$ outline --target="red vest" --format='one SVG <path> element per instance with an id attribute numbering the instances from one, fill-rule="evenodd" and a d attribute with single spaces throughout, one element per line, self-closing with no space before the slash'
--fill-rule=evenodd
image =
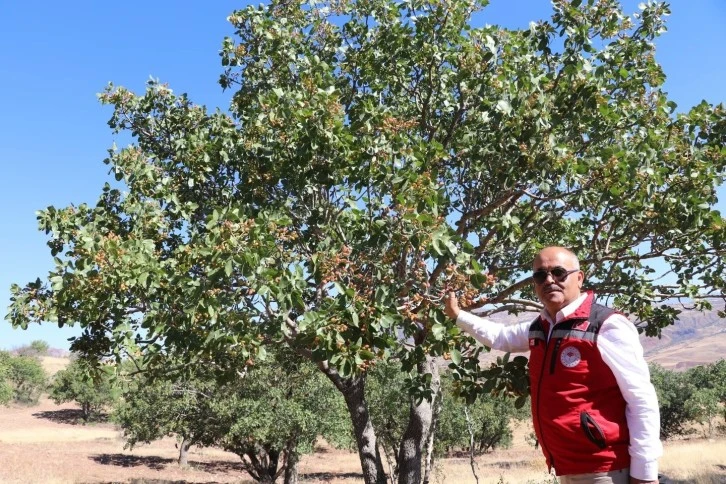
<path id="1" fill-rule="evenodd" d="M 611 370 L 604 362 L 597 347 L 598 334 L 602 324 L 614 311 L 593 302 L 595 296 L 590 292 L 583 303 L 572 315 L 556 324 L 547 342 L 549 323 L 540 317 L 531 324 L 529 332 L 530 359 L 529 368 L 533 422 L 538 440 L 550 468 L 554 467 L 558 475 L 604 472 L 630 467 L 630 457 L 628 452 L 629 436 L 625 413 L 626 404 Z"/>

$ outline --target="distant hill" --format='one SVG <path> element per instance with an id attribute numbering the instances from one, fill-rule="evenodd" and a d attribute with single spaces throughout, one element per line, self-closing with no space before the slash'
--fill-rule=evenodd
<path id="1" fill-rule="evenodd" d="M 693 310 L 683 310 L 675 324 L 664 329 L 660 339 L 656 338 L 641 337 L 647 360 L 673 370 L 685 370 L 694 366 L 712 363 L 720 359 L 726 358 L 726 319 L 720 318 L 716 312 L 724 310 L 724 300 L 712 300 L 713 309 L 706 312 L 701 312 Z"/>

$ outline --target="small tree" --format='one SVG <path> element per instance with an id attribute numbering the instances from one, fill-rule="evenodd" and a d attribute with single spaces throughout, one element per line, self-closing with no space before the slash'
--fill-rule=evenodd
<path id="1" fill-rule="evenodd" d="M 726 420 L 726 360 L 722 359 L 712 364 L 699 366 L 689 369 L 686 373 L 686 377 L 695 389 L 686 404 L 695 421 L 701 425 L 705 436 L 713 436 L 715 419 L 721 412 Z"/>
<path id="2" fill-rule="evenodd" d="M 478 455 L 497 447 L 505 447 L 511 444 L 512 434 L 511 423 L 513 419 L 526 417 L 528 413 L 526 409 L 520 411 L 515 405 L 515 400 L 487 394 L 482 395 L 468 403 L 458 394 L 456 382 L 451 372 L 442 370 L 440 404 L 437 410 L 437 424 L 433 438 L 435 452 L 437 456 L 448 455 L 457 451 L 470 450 L 469 426 L 474 434 L 474 454 Z M 378 439 L 388 464 L 390 481 L 395 482 L 398 476 L 398 460 L 397 447 L 406 429 L 409 417 L 410 382 L 402 371 L 400 365 L 393 361 L 378 364 L 367 372 L 366 397 Z M 508 358 L 499 362 L 505 365 L 509 363 Z M 521 407 L 526 400 L 520 400 Z"/>
<path id="3" fill-rule="evenodd" d="M 56 373 L 50 387 L 50 398 L 57 404 L 73 401 L 80 405 L 84 422 L 88 422 L 100 417 L 104 409 L 113 403 L 118 397 L 120 392 L 113 380 L 111 373 L 111 369 L 102 367 L 99 372 L 95 366 L 89 364 L 86 360 L 74 357 L 68 367 Z"/>
<path id="4" fill-rule="evenodd" d="M 406 374 L 402 372 L 400 363 L 395 361 L 389 361 L 378 364 L 367 373 L 366 386 L 366 399 L 377 438 L 378 444 L 382 449 L 388 468 L 389 480 L 394 483 L 397 479 L 399 464 L 397 451 L 401 438 L 405 431 L 409 413 L 409 401 L 410 397 L 406 383 Z"/>
<path id="5" fill-rule="evenodd" d="M 12 400 L 13 394 L 13 389 L 11 385 L 9 377 L 10 369 L 10 360 L 12 357 L 7 351 L 0 351 L 0 405 L 6 405 Z"/>
<path id="6" fill-rule="evenodd" d="M 314 365 L 303 361 L 288 351 L 277 351 L 276 359 L 266 362 L 259 362 L 249 369 L 244 377 L 219 389 L 220 398 L 214 398 L 212 404 L 216 416 L 207 428 L 206 443 L 217 445 L 240 456 L 245 470 L 256 480 L 263 483 L 275 482 L 276 478 L 284 474 L 285 484 L 295 484 L 298 480 L 298 461 L 300 455 L 312 452 L 318 436 L 323 435 L 330 442 L 352 444 L 351 428 L 346 417 L 346 407 L 340 396 Z"/>
<path id="7" fill-rule="evenodd" d="M 35 351 L 38 356 L 43 356 L 47 354 L 50 348 L 49 344 L 45 341 L 41 340 L 35 340 L 31 342 L 30 347 L 33 351 Z"/>
<path id="8" fill-rule="evenodd" d="M 151 379 L 142 374 L 134 378 L 124 392 L 123 397 L 118 400 L 113 412 L 113 418 L 123 429 L 127 447 L 132 448 L 140 442 L 149 443 L 162 437 L 176 435 L 179 439 L 179 453 L 178 462 L 180 466 L 188 466 L 188 451 L 191 446 L 198 444 L 206 426 L 215 418 L 211 403 L 213 398 L 219 397 L 216 385 L 212 382 L 197 378 L 177 379 L 173 381 L 161 379 Z"/>
<path id="9" fill-rule="evenodd" d="M 300 454 L 311 452 L 318 436 L 323 435 L 330 443 L 351 446 L 351 430 L 345 418 L 344 404 L 331 385 L 313 365 L 302 362 L 287 351 L 283 356 L 259 361 L 242 374 L 219 375 L 202 368 L 180 374 L 140 374 L 134 377 L 116 408 L 113 418 L 123 427 L 127 445 L 132 447 L 140 442 L 149 442 L 168 435 L 177 435 L 180 440 L 179 464 L 188 464 L 187 451 L 191 445 L 219 446 L 241 457 L 243 467 L 256 481 L 267 483 L 273 482 L 284 473 L 286 483 L 297 482 L 297 465 Z"/>
<path id="10" fill-rule="evenodd" d="M 34 340 L 29 345 L 20 347 L 16 350 L 16 354 L 23 356 L 39 357 L 47 355 L 50 348 L 47 342 L 40 340 Z"/>
<path id="11" fill-rule="evenodd" d="M 0 351 L 0 403 L 8 403 L 12 401 L 20 404 L 33 405 L 38 403 L 39 398 L 47 383 L 47 376 L 40 362 L 34 357 L 20 355 L 16 356 L 4 351 Z"/>
<path id="12" fill-rule="evenodd" d="M 651 380 L 657 393 L 660 410 L 661 438 L 666 439 L 690 434 L 694 431 L 689 427 L 689 423 L 694 419 L 693 410 L 686 404 L 696 389 L 685 374 L 667 370 L 658 365 L 650 365 Z"/>
<path id="13" fill-rule="evenodd" d="M 685 403 L 686 410 L 695 422 L 701 426 L 703 436 L 709 438 L 713 436 L 714 430 L 715 420 L 721 413 L 718 394 L 716 390 L 712 388 L 699 388 L 694 390 L 690 397 Z"/>
<path id="14" fill-rule="evenodd" d="M 476 401 L 470 404 L 456 395 L 456 390 L 450 375 L 443 379 L 444 397 L 444 402 L 439 421 L 437 445 L 437 451 L 445 455 L 455 451 L 467 450 L 476 455 L 488 452 L 497 447 L 508 447 L 512 441 L 512 420 L 524 418 L 528 412 L 516 408 L 513 399 L 487 394 L 478 397 Z M 474 449 L 470 448 L 471 443 L 470 430 L 473 434 Z"/>

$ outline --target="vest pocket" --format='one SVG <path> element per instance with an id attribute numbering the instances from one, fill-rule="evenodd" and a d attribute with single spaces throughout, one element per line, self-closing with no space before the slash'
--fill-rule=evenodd
<path id="1" fill-rule="evenodd" d="M 604 434 L 601 428 L 589 413 L 583 410 L 580 414 L 580 425 L 587 438 L 601 449 L 603 449 L 607 446 Z"/>

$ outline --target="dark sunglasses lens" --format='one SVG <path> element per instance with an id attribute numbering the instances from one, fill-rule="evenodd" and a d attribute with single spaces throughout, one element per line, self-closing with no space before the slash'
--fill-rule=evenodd
<path id="1" fill-rule="evenodd" d="M 567 275 L 569 271 L 566 269 L 561 267 L 557 267 L 553 269 L 552 268 L 551 273 L 555 279 L 560 280 Z"/>
<path id="2" fill-rule="evenodd" d="M 537 271 L 532 274 L 533 281 L 538 284 L 542 284 L 547 278 L 548 272 L 546 271 Z"/>

